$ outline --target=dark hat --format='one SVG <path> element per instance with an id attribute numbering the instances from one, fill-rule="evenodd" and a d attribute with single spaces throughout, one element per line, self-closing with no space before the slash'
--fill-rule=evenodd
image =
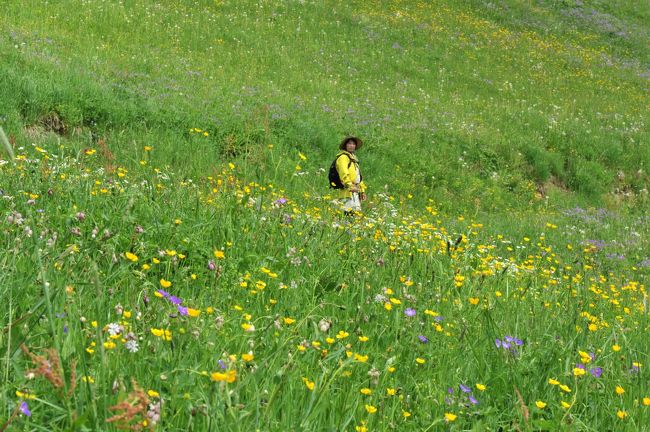
<path id="1" fill-rule="evenodd" d="M 339 146 L 340 151 L 341 150 L 345 150 L 346 147 L 346 143 L 351 140 L 353 140 L 356 144 L 356 150 L 359 150 L 363 145 L 363 141 L 360 139 L 356 137 L 352 136 L 346 136 L 341 142 Z"/>

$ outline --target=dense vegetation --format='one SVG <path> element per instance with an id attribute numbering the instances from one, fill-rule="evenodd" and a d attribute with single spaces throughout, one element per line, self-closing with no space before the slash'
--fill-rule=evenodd
<path id="1" fill-rule="evenodd" d="M 591 430 L 647 430 L 650 423 L 647 278 L 650 273 L 648 199 L 650 75 L 650 3 L 628 1 L 280 1 L 100 1 L 0 2 L 0 126 L 7 134 L 0 147 L 0 292 L 6 306 L 0 314 L 0 430 Z M 332 203 L 325 172 L 343 135 L 352 133 L 365 139 L 360 155 L 370 195 L 362 217 L 344 217 Z"/>

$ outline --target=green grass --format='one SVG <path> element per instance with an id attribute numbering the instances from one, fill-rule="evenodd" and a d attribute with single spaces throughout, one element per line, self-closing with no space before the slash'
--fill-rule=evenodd
<path id="1" fill-rule="evenodd" d="M 495 211 L 491 201 L 503 201 L 507 207 L 530 204 L 520 196 L 530 182 L 542 185 L 548 178 L 547 160 L 552 160 L 555 183 L 590 200 L 606 200 L 624 190 L 632 204 L 644 199 L 650 153 L 638 143 L 647 142 L 647 44 L 650 39 L 644 23 L 649 14 L 646 4 L 621 2 L 613 12 L 610 3 L 595 3 L 580 7 L 565 2 L 533 7 L 519 2 L 488 7 L 479 2 L 425 3 L 406 2 L 310 3 L 289 7 L 281 1 L 247 5 L 213 2 L 166 5 L 125 3 L 116 8 L 94 1 L 75 8 L 75 2 L 60 2 L 45 9 L 7 3 L 1 47 L 3 53 L 2 108 L 10 126 L 37 124 L 44 116 L 55 114 L 72 130 L 81 126 L 107 138 L 112 151 L 127 159 L 131 153 L 130 140 L 159 142 L 173 162 L 194 145 L 185 131 L 195 127 L 210 131 L 210 163 L 229 154 L 254 154 L 271 140 L 284 155 L 296 147 L 327 159 L 341 134 L 354 132 L 369 141 L 367 164 L 377 182 L 394 184 L 395 192 L 422 187 L 428 192 L 433 175 L 437 199 L 451 194 L 470 202 L 479 189 L 490 198 L 480 206 Z M 184 170 L 203 173 L 207 165 L 185 157 Z M 547 155 L 538 161 L 525 157 L 532 150 Z M 610 32 L 611 21 L 624 30 L 622 37 Z M 396 179 L 393 174 L 396 163 L 407 169 Z M 622 183 L 616 179 L 619 169 L 627 175 Z"/>
<path id="2" fill-rule="evenodd" d="M 184 430 L 650 430 L 647 287 L 648 269 L 647 169 L 648 5 L 635 2 L 518 2 L 502 2 L 174 2 L 56 2 L 52 4 L 1 2 L 0 125 L 9 137 L 13 160 L 3 151 L 0 164 L 0 296 L 6 303 L 0 315 L 0 430 L 115 430 L 119 403 L 134 404 L 130 425 L 164 431 Z M 347 219 L 332 204 L 324 173 L 343 134 L 361 135 L 367 145 L 359 152 L 370 194 L 361 218 Z M 517 339 L 516 350 L 497 346 L 507 335 Z M 32 416 L 20 414 L 21 401 L 27 402 Z"/>
<path id="3" fill-rule="evenodd" d="M 399 429 L 473 428 L 477 430 L 558 428 L 643 430 L 648 420 L 645 333 L 647 329 L 648 218 L 590 209 L 516 214 L 516 222 L 494 219 L 484 222 L 438 213 L 376 193 L 362 219 L 351 221 L 338 215 L 324 196 L 289 196 L 276 185 L 247 182 L 236 165 L 197 179 L 146 164 L 134 172 L 109 167 L 112 161 L 100 152 L 75 153 L 70 147 L 52 145 L 50 150 L 31 146 L 17 154 L 18 165 L 2 165 L 3 197 L 3 298 L 7 299 L 2 332 L 5 420 L 19 401 L 16 391 L 36 396 L 28 401 L 33 416 L 12 418 L 11 425 L 27 430 L 84 428 L 105 429 L 113 407 L 133 390 L 131 380 L 160 396 L 146 396 L 151 404 L 162 399 L 161 430 L 260 429 L 264 430 Z M 32 380 L 25 373 L 34 366 L 18 348 L 23 343 L 40 355 L 49 347 L 60 353 L 66 386 L 57 390 L 37 372 Z M 579 350 L 595 355 L 586 368 L 602 367 L 602 377 L 573 377 L 575 364 L 584 363 Z M 170 300 L 154 295 L 162 287 L 200 315 L 184 318 Z M 494 346 L 508 334 L 524 341 L 515 354 Z M 210 377 L 224 368 L 238 373 L 233 383 L 213 382 Z M 469 386 L 478 405 L 471 405 L 459 385 Z M 547 382 L 552 378 L 572 389 L 568 394 Z M 170 342 L 155 336 L 160 329 L 172 331 Z M 128 352 L 128 339 L 138 340 L 138 352 Z M 110 326 L 121 325 L 121 334 L 112 340 Z M 147 413 L 138 411 L 133 421 L 143 421 Z M 459 416 L 452 423 L 444 420 L 445 413 Z M 624 422 L 616 417 L 619 410 L 628 414 Z M 543 410 L 535 407 L 537 400 L 548 404 Z M 619 385 L 626 391 L 621 397 L 614 392 Z"/>

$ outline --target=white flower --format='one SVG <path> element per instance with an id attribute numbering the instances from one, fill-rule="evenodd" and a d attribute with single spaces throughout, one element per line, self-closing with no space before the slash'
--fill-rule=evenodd
<path id="1" fill-rule="evenodd" d="M 121 325 L 117 323 L 109 323 L 107 326 L 107 332 L 108 332 L 110 336 L 114 336 L 118 335 L 122 333 L 123 329 Z"/>
<path id="2" fill-rule="evenodd" d="M 124 345 L 125 347 L 129 352 L 134 353 L 138 352 L 139 348 L 137 341 L 134 339 L 129 339 L 131 340 L 127 340 Z"/>

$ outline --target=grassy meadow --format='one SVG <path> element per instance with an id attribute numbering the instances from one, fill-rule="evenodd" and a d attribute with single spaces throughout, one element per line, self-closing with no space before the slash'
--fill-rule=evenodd
<path id="1" fill-rule="evenodd" d="M 0 430 L 320 431 L 457 430 L 650 430 L 648 278 L 650 272 L 648 198 L 650 75 L 650 3 L 626 1 L 285 1 L 0 1 L 0 124 L 7 137 L 0 136 L 0 295 L 6 306 L 0 314 Z M 367 143 L 359 153 L 369 194 L 362 217 L 346 218 L 333 204 L 326 171 L 344 134 L 357 134 Z"/>

